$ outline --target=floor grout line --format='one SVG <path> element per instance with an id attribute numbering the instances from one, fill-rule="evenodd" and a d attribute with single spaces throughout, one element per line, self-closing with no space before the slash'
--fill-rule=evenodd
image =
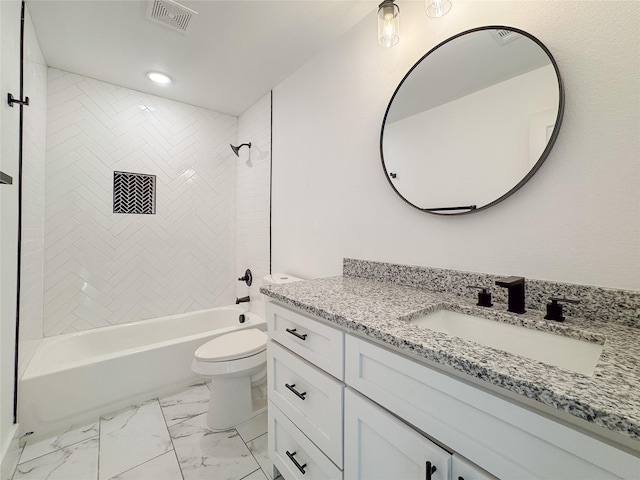
<path id="1" fill-rule="evenodd" d="M 158 401 L 162 414 L 167 432 L 168 433 L 174 455 L 179 468 L 182 480 L 185 480 L 184 474 L 183 472 L 181 463 L 177 455 L 177 451 L 173 442 L 173 438 L 170 431 L 170 427 L 168 426 L 164 410 L 158 396 Z M 177 424 L 183 422 L 178 422 Z M 186 421 L 186 419 L 182 421 Z"/>

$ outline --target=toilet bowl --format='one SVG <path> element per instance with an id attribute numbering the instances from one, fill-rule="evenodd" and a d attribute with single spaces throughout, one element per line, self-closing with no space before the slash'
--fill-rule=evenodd
<path id="1" fill-rule="evenodd" d="M 206 425 L 213 430 L 226 430 L 248 421 L 266 410 L 266 403 L 265 399 L 253 402 L 252 387 L 266 381 L 266 352 L 267 334 L 257 329 L 246 329 L 222 335 L 202 345 L 195 351 L 191 369 L 196 373 L 209 379 L 211 392 Z"/>
<path id="2" fill-rule="evenodd" d="M 259 393 L 260 386 L 265 387 L 267 370 L 266 354 L 267 334 L 260 330 L 253 328 L 233 332 L 218 337 L 200 346 L 195 352 L 191 367 L 192 371 L 207 378 L 210 382 L 210 399 L 207 416 L 207 425 L 210 429 L 218 431 L 232 428 L 248 421 L 266 410 L 267 403 L 265 395 L 254 395 L 253 386 Z M 263 285 L 283 284 L 301 280 L 302 279 L 284 274 L 274 274 L 263 277 Z M 252 311 L 259 306 L 252 306 Z"/>

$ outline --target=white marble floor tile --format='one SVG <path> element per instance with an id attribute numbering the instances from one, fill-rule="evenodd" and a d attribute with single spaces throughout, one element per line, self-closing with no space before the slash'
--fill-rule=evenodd
<path id="1" fill-rule="evenodd" d="M 169 396 L 161 397 L 159 400 L 167 425 L 170 426 L 185 420 L 207 412 L 209 403 L 210 391 L 205 384 L 202 384 L 193 386 L 182 392 Z"/>
<path id="2" fill-rule="evenodd" d="M 28 440 L 20 458 L 20 463 L 22 463 L 71 445 L 96 436 L 99 434 L 98 426 L 98 422 L 94 422 L 87 425 L 79 427 L 74 427 L 70 428 L 64 432 L 52 437 L 33 442 Z"/>
<path id="3" fill-rule="evenodd" d="M 258 463 L 267 476 L 271 479 L 272 475 L 273 466 L 268 456 L 268 448 L 267 439 L 268 435 L 266 433 L 261 436 L 253 440 L 247 444 L 247 446 Z"/>
<path id="4" fill-rule="evenodd" d="M 99 480 L 109 479 L 117 475 L 171 450 L 172 444 L 159 403 L 155 399 L 143 404 L 119 411 L 112 415 L 102 417 L 100 423 L 100 463 Z"/>
<path id="5" fill-rule="evenodd" d="M 238 432 L 241 436 L 245 443 L 249 442 L 254 439 L 266 433 L 267 431 L 267 412 L 264 412 L 248 422 L 238 426 L 236 428 Z"/>
<path id="6" fill-rule="evenodd" d="M 183 480 L 180 468 L 174 451 L 173 450 L 142 464 L 112 478 L 111 480 Z"/>
<path id="7" fill-rule="evenodd" d="M 94 437 L 25 462 L 18 465 L 13 480 L 96 480 L 98 475 L 98 438 Z"/>
<path id="8" fill-rule="evenodd" d="M 267 476 L 264 473 L 261 469 L 258 469 L 240 480 L 268 480 Z"/>
<path id="9" fill-rule="evenodd" d="M 259 466 L 235 429 L 224 432 L 211 432 L 206 425 L 206 413 L 172 426 L 169 429 L 182 471 L 185 480 L 238 480 L 255 471 Z"/>

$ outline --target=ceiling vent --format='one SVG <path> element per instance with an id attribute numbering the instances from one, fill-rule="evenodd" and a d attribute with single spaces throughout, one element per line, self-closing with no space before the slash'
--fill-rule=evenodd
<path id="1" fill-rule="evenodd" d="M 521 35 L 515 31 L 502 29 L 490 29 L 489 31 L 493 37 L 500 45 L 504 45 L 516 39 L 521 37 Z"/>
<path id="2" fill-rule="evenodd" d="M 186 31 L 193 16 L 199 13 L 172 0 L 150 0 L 147 12 L 147 18 L 153 21 L 183 33 Z"/>

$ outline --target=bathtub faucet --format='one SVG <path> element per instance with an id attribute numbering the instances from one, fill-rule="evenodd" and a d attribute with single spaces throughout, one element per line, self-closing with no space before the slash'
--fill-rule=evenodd
<path id="1" fill-rule="evenodd" d="M 248 302 L 250 302 L 250 297 L 248 296 L 244 296 L 246 297 L 237 298 L 235 303 L 238 304 Z"/>

